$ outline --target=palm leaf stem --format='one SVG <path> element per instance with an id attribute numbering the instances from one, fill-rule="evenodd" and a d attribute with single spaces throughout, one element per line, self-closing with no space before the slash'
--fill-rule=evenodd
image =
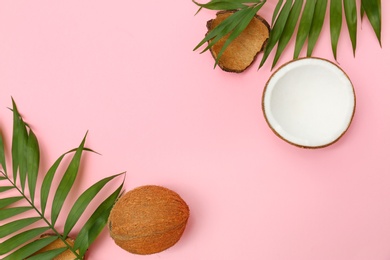
<path id="1" fill-rule="evenodd" d="M 3 173 L 4 176 L 10 183 L 21 195 L 34 210 L 36 211 L 39 216 L 46 224 L 57 237 L 65 244 L 67 249 L 71 251 L 77 258 L 75 259 L 82 259 L 79 253 L 76 252 L 73 248 L 66 240 L 55 228 L 50 222 L 39 210 L 33 203 L 29 198 L 8 176 Z"/>

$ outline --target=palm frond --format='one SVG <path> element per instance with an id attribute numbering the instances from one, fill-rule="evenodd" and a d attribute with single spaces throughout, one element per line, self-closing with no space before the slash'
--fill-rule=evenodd
<path id="1" fill-rule="evenodd" d="M 363 10 L 362 17 L 364 13 L 366 14 L 374 30 L 378 40 L 381 46 L 381 28 L 382 24 L 381 9 L 381 0 L 361 0 L 362 10 Z"/>
<path id="2" fill-rule="evenodd" d="M 309 57 L 311 56 L 318 39 L 323 27 L 326 12 L 328 4 L 328 0 L 317 0 L 315 8 L 311 27 L 309 33 L 308 40 L 307 55 L 305 55 Z"/>
<path id="3" fill-rule="evenodd" d="M 305 4 L 302 14 L 301 20 L 298 28 L 294 52 L 294 59 L 297 59 L 299 56 L 304 44 L 308 37 L 310 32 L 310 28 L 311 28 L 314 16 L 317 0 L 313 0 L 311 1 L 307 1 Z"/>
<path id="4" fill-rule="evenodd" d="M 272 66 L 274 67 L 290 41 L 297 27 L 298 27 L 295 40 L 294 59 L 299 58 L 302 49 L 307 41 L 307 49 L 306 56 L 311 56 L 321 33 L 327 11 L 329 8 L 330 22 L 331 48 L 336 61 L 337 59 L 337 48 L 343 20 L 344 18 L 347 25 L 352 47 L 353 55 L 355 55 L 357 43 L 357 0 L 331 0 L 328 6 L 328 0 L 278 0 L 274 8 L 269 39 L 265 47 L 262 59 L 260 63 L 259 68 L 263 66 L 270 55 L 274 47 L 277 46 Z M 205 4 L 194 3 L 203 8 L 207 8 L 213 10 L 227 10 L 236 9 L 235 16 L 230 16 L 224 24 L 211 30 L 206 36 L 195 48 L 194 51 L 207 42 L 208 46 L 203 52 L 208 49 L 217 42 L 224 36 L 230 34 L 230 40 L 226 42 L 225 49 L 246 26 L 247 20 L 242 18 L 249 7 L 253 8 L 255 0 L 250 1 L 249 6 L 246 1 L 228 0 L 212 0 Z M 360 14 L 361 20 L 366 15 L 375 33 L 379 43 L 381 46 L 381 28 L 382 24 L 381 9 L 381 0 L 361 0 L 360 9 Z M 258 0 L 257 4 L 260 9 L 267 1 Z M 221 56 L 224 49 L 222 49 L 217 56 Z M 261 6 L 258 5 L 261 1 Z"/>
<path id="5" fill-rule="evenodd" d="M 86 252 L 89 246 L 88 245 L 92 244 L 98 236 L 99 234 L 106 225 L 108 217 L 116 201 L 120 195 L 123 187 L 123 182 L 115 191 L 100 204 L 94 212 L 81 229 L 75 241 L 74 249 L 75 248 L 79 250 L 82 255 Z"/>
<path id="6" fill-rule="evenodd" d="M 356 1 L 354 0 L 344 0 L 344 11 L 350 37 L 353 51 L 354 56 L 355 55 L 357 38 L 357 10 Z"/>
<path id="7" fill-rule="evenodd" d="M 337 60 L 337 47 L 342 26 L 342 0 L 330 0 L 330 28 L 331 42 L 334 59 Z"/>
<path id="8" fill-rule="evenodd" d="M 30 256 L 43 248 L 53 242 L 57 239 L 57 237 L 51 236 L 35 240 L 31 242 L 16 250 L 4 258 L 3 259 L 3 260 L 7 260 L 24 259 Z M 45 260 L 45 259 L 49 260 L 58 255 L 57 253 L 56 255 L 50 258 L 40 258 L 41 260 Z"/>
<path id="9" fill-rule="evenodd" d="M 295 30 L 298 20 L 300 16 L 303 4 L 303 0 L 295 0 L 293 5 L 288 16 L 286 23 L 286 25 L 283 30 L 281 37 L 280 37 L 278 45 L 272 66 L 273 67 L 275 66 L 281 55 L 284 50 L 289 42 Z"/>
<path id="10" fill-rule="evenodd" d="M 271 30 L 270 34 L 269 39 L 265 47 L 264 54 L 259 67 L 263 66 L 263 65 L 267 59 L 275 45 L 279 42 L 280 38 L 281 37 L 288 18 L 290 13 L 291 7 L 293 3 L 293 0 L 287 0 L 283 5 L 280 12 L 277 17 L 274 25 Z"/>
<path id="11" fill-rule="evenodd" d="M 52 205 L 51 216 L 51 223 L 54 225 L 56 222 L 58 217 L 66 198 L 70 191 L 76 179 L 80 164 L 81 157 L 86 139 L 86 135 L 82 141 L 80 145 L 77 149 L 61 180 L 55 193 L 54 198 L 55 203 Z"/>
<path id="12" fill-rule="evenodd" d="M 111 209 L 120 194 L 123 187 L 123 183 L 99 205 L 92 215 L 85 223 L 77 237 L 83 237 L 82 242 L 78 244 L 78 248 L 66 242 L 66 238 L 76 225 L 91 202 L 101 191 L 106 184 L 125 173 L 113 175 L 97 182 L 81 194 L 74 204 L 68 216 L 63 230 L 58 230 L 55 225 L 67 198 L 73 187 L 80 168 L 83 151 L 92 152 L 94 151 L 85 147 L 86 134 L 79 146 L 61 155 L 47 171 L 40 186 L 40 209 L 35 202 L 35 195 L 38 183 L 40 152 L 38 138 L 29 126 L 24 121 L 17 108 L 16 103 L 12 99 L 13 125 L 11 154 L 12 158 L 12 174 L 8 175 L 4 140 L 0 133 L 0 192 L 12 190 L 19 195 L 0 198 L 0 239 L 4 239 L 0 243 L 0 256 L 6 255 L 3 259 L 45 259 L 49 260 L 67 250 L 71 251 L 77 259 L 82 259 L 86 251 L 97 237 L 107 223 L 108 215 L 107 211 Z M 54 188 L 53 179 L 55 175 L 60 174 L 58 170 L 64 157 L 73 153 L 72 158 L 68 164 L 59 184 Z M 57 239 L 63 240 L 65 247 L 45 252 L 37 252 Z M 50 191 L 54 191 L 50 218 L 45 216 Z M 34 216 L 25 217 L 23 213 L 34 209 Z M 40 238 L 40 236 L 49 231 L 55 235 Z"/>

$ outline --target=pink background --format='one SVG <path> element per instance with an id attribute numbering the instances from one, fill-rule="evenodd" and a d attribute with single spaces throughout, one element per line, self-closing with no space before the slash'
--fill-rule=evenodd
<path id="1" fill-rule="evenodd" d="M 356 114 L 350 129 L 340 141 L 329 147 L 317 150 L 306 150 L 292 146 L 277 138 L 267 126 L 261 111 L 261 97 L 264 85 L 270 75 L 271 58 L 260 71 L 256 71 L 260 59 L 243 74 L 230 74 L 214 68 L 210 53 L 200 54 L 191 50 L 205 35 L 206 21 L 214 17 L 215 11 L 204 10 L 194 17 L 197 7 L 190 1 L 102 1 L 2 0 L 0 6 L 0 125 L 9 147 L 12 129 L 11 96 L 15 99 L 26 121 L 31 124 L 40 141 L 42 156 L 42 170 L 46 170 L 60 154 L 78 145 L 88 129 L 87 145 L 103 155 L 85 155 L 83 170 L 73 194 L 80 192 L 100 178 L 127 170 L 126 191 L 145 184 L 163 185 L 179 193 L 190 206 L 191 214 L 187 229 L 178 244 L 164 252 L 148 256 L 138 256 L 127 253 L 114 244 L 106 229 L 89 250 L 88 259 L 254 259 L 277 260 L 390 260 L 390 182 L 389 151 L 390 144 L 389 23 L 390 1 L 383 1 L 383 36 L 381 49 L 366 17 L 359 26 L 357 51 L 354 58 L 345 24 L 339 41 L 338 62 L 354 83 L 357 99 Z M 314 55 L 333 61 L 329 37 L 329 26 L 327 21 Z M 277 1 L 269 0 L 259 13 L 269 21 Z M 291 44 L 277 66 L 292 59 Z M 105 191 L 111 192 L 120 179 Z"/>

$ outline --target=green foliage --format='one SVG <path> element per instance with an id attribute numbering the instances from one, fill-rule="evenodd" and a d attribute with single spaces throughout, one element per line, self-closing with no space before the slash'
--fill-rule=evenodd
<path id="1" fill-rule="evenodd" d="M 280 57 L 296 31 L 296 36 L 294 54 L 294 59 L 298 58 L 306 41 L 307 43 L 307 51 L 306 56 L 311 56 L 320 34 L 324 23 L 326 12 L 329 7 L 331 44 L 332 49 L 335 61 L 337 58 L 337 47 L 340 34 L 342 27 L 342 21 L 345 17 L 354 56 L 355 54 L 357 38 L 357 0 L 330 0 L 328 6 L 328 0 L 278 0 L 274 9 L 272 20 L 272 25 L 269 39 L 265 47 L 264 52 L 259 68 L 263 66 L 274 48 L 277 44 L 277 49 L 273 60 L 272 67 L 276 65 Z M 249 22 L 260 9 L 268 0 L 212 0 L 205 4 L 201 4 L 194 1 L 200 8 L 198 12 L 203 8 L 214 10 L 235 10 L 236 12 L 225 20 L 218 26 L 208 32 L 204 39 L 193 49 L 196 50 L 207 42 L 207 46 L 202 52 L 208 50 L 220 39 L 225 35 L 229 35 L 224 47 L 218 54 L 216 63 L 231 42 L 245 29 Z M 362 20 L 366 14 L 373 29 L 380 44 L 381 44 L 381 0 L 361 0 L 360 16 Z M 249 13 L 248 9 L 255 10 Z"/>
<path id="2" fill-rule="evenodd" d="M 2 195 L 0 201 L 0 221 L 6 222 L 0 226 L 0 236 L 3 240 L 0 244 L 0 255 L 6 255 L 2 260 L 13 259 L 32 259 L 49 260 L 67 250 L 71 250 L 77 259 L 83 259 L 85 253 L 98 236 L 106 224 L 109 213 L 121 193 L 123 183 L 100 204 L 82 227 L 75 239 L 75 245 L 71 246 L 66 239 L 91 202 L 108 182 L 124 174 L 118 174 L 102 179 L 83 192 L 73 205 L 66 218 L 63 230 L 59 230 L 55 225 L 65 202 L 74 184 L 78 174 L 82 155 L 85 152 L 93 152 L 85 147 L 86 135 L 78 147 L 61 155 L 50 168 L 45 175 L 41 184 L 39 202 L 35 201 L 39 168 L 40 152 L 38 139 L 30 127 L 24 121 L 20 114 L 14 101 L 12 99 L 13 122 L 12 145 L 11 149 L 12 161 L 12 175 L 7 172 L 5 145 L 3 138 L 0 133 L 0 191 Z M 70 156 L 73 155 L 64 173 L 58 186 L 54 188 L 53 181 L 54 176 L 61 174 L 57 171 L 65 156 Z M 65 247 L 49 251 L 32 256 L 38 251 L 57 239 L 64 241 Z M 53 189 L 55 195 L 52 204 L 50 218 L 45 216 L 45 210 L 48 203 L 49 192 Z M 27 217 L 22 214 L 28 211 L 34 211 L 34 216 Z M 43 233 L 49 233 L 54 235 L 40 238 Z M 18 195 L 10 196 L 7 192 Z"/>
<path id="3" fill-rule="evenodd" d="M 225 35 L 229 34 L 227 39 L 217 56 L 214 66 L 215 68 L 223 53 L 231 42 L 240 35 L 242 31 L 246 28 L 249 23 L 256 14 L 265 3 L 267 1 L 255 0 L 213 0 L 206 4 L 202 4 L 198 3 L 193 0 L 194 3 L 200 7 L 199 11 L 203 8 L 214 10 L 218 8 L 217 10 L 232 10 L 239 9 L 239 11 L 233 14 L 223 21 L 206 35 L 206 37 L 193 49 L 196 50 L 204 44 L 208 42 L 207 48 L 203 49 L 202 53 L 208 50 Z"/>

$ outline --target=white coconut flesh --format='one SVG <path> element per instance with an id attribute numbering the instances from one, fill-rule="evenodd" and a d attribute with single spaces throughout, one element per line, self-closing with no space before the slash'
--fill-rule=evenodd
<path id="1" fill-rule="evenodd" d="M 349 127 L 355 111 L 355 96 L 353 86 L 349 78 L 338 66 L 331 62 L 326 60 L 315 58 L 305 58 L 288 63 L 280 68 L 272 75 L 265 88 L 263 96 L 263 111 L 269 125 L 277 135 L 288 142 L 303 147 L 323 147 L 333 143 L 339 139 Z"/>

